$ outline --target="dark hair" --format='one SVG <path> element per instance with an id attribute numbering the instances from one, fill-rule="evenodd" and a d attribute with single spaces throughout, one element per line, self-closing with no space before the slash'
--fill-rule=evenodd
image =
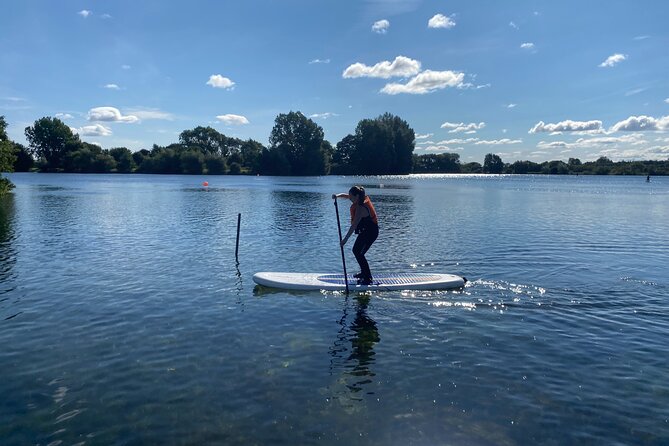
<path id="1" fill-rule="evenodd" d="M 360 186 L 354 186 L 349 189 L 349 195 L 354 195 L 358 197 L 358 204 L 363 204 L 365 199 L 366 194 L 365 193 L 364 187 Z"/>

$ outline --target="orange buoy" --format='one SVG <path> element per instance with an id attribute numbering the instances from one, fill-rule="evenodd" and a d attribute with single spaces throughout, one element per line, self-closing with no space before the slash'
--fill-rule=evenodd
<path id="1" fill-rule="evenodd" d="M 206 181 L 205 181 L 201 184 L 205 187 L 208 187 L 209 185 L 210 184 Z"/>

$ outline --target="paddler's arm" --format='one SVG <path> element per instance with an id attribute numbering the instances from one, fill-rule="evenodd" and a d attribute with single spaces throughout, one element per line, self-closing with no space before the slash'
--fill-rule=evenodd
<path id="1" fill-rule="evenodd" d="M 332 194 L 332 199 L 343 198 L 348 199 L 351 197 L 347 194 L 343 193 L 339 194 Z"/>
<path id="2" fill-rule="evenodd" d="M 346 235 L 342 240 L 341 242 L 341 246 L 344 246 L 350 237 L 354 232 L 362 217 L 361 212 L 355 212 L 355 217 Z"/>

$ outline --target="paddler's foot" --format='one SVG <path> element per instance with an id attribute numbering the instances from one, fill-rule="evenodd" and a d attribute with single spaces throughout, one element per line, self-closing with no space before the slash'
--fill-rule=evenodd
<path id="1" fill-rule="evenodd" d="M 353 277 L 359 279 L 363 278 L 363 273 L 361 272 L 354 274 Z"/>
<path id="2" fill-rule="evenodd" d="M 373 283 L 373 279 L 370 277 L 364 278 L 366 277 L 363 277 L 359 278 L 357 283 L 360 285 L 370 285 Z"/>

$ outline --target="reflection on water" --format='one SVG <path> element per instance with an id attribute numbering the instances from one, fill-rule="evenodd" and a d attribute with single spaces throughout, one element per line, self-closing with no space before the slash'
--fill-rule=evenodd
<path id="1" fill-rule="evenodd" d="M 374 372 L 372 368 L 375 354 L 374 347 L 380 340 L 379 334 L 376 322 L 367 313 L 370 298 L 369 294 L 358 294 L 351 298 L 354 313 L 349 324 L 349 298 L 346 299 L 342 317 L 339 322 L 341 326 L 336 340 L 330 349 L 331 361 L 331 373 L 340 372 L 338 383 L 344 385 L 349 392 L 337 395 L 337 385 L 334 390 L 333 400 L 339 398 L 344 405 L 348 401 L 361 401 L 363 397 L 357 394 L 373 383 Z M 369 389 L 366 394 L 374 394 Z"/>
<path id="2" fill-rule="evenodd" d="M 14 317 L 18 314 L 10 309 L 2 312 L 9 298 L 6 296 L 16 288 L 14 268 L 17 254 L 15 246 L 15 232 L 14 227 L 15 209 L 14 198 L 13 194 L 8 194 L 4 196 L 0 196 L 0 318 L 7 320 Z"/>

